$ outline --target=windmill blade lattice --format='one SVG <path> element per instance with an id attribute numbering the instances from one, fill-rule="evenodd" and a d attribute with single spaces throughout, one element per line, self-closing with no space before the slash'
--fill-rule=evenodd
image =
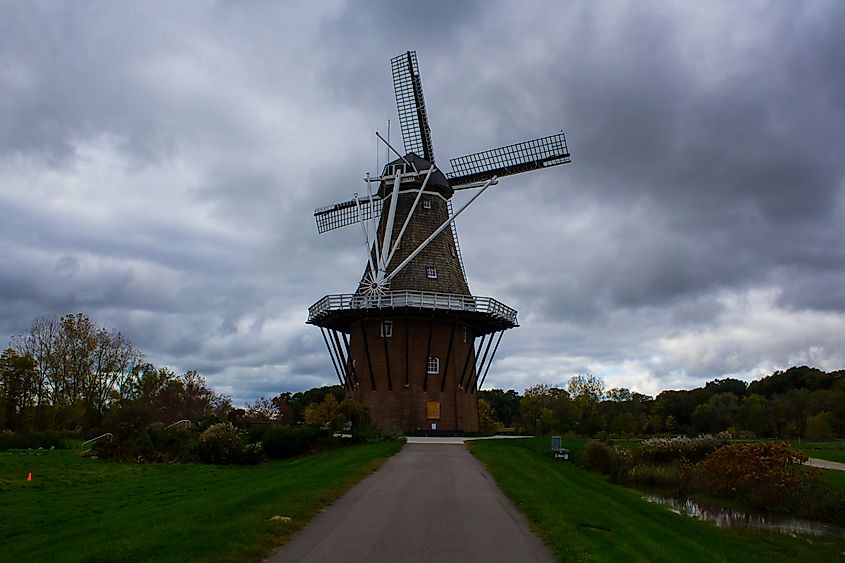
<path id="1" fill-rule="evenodd" d="M 415 51 L 409 51 L 390 60 L 400 125 L 406 154 L 412 152 L 434 164 L 434 155 L 431 136 L 423 94 L 417 59 Z"/>
<path id="2" fill-rule="evenodd" d="M 355 199 L 316 209 L 314 213 L 318 231 L 320 234 L 358 222 L 359 218 Z M 380 216 L 383 205 L 383 200 L 374 197 L 372 200 L 366 199 L 359 199 L 361 210 L 361 220 L 366 221 Z"/>
<path id="3" fill-rule="evenodd" d="M 484 181 L 496 176 L 500 177 L 562 164 L 570 162 L 570 156 L 563 132 L 557 134 L 532 140 L 488 150 L 449 160 L 453 171 L 446 174 L 453 187 Z"/>

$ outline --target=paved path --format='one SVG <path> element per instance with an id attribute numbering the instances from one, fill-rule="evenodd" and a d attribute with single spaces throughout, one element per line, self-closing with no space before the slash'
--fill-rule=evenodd
<path id="1" fill-rule="evenodd" d="M 330 562 L 437 561 L 534 562 L 555 561 L 553 554 L 529 529 L 526 519 L 500 491 L 490 475 L 465 447 L 457 447 L 453 444 L 433 444 L 409 443 L 377 471 L 360 482 L 295 536 L 268 560 L 272 562 Z"/>
<path id="2" fill-rule="evenodd" d="M 806 464 L 815 467 L 826 469 L 845 471 L 845 463 L 841 463 L 814 458 L 809 458 Z"/>

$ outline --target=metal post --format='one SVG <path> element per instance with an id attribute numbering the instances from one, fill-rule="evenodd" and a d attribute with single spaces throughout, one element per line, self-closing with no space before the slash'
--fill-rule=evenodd
<path id="1" fill-rule="evenodd" d="M 350 348 L 349 343 L 347 336 L 345 332 L 341 332 L 347 356 L 350 361 L 349 363 L 351 372 L 353 377 L 353 388 L 359 384 L 357 372 L 355 365 L 355 361 L 351 356 Z"/>
<path id="2" fill-rule="evenodd" d="M 339 360 L 341 363 L 346 379 L 344 387 L 347 388 L 351 388 L 351 376 L 349 372 L 349 368 L 347 360 L 343 352 L 343 350 L 340 344 L 340 340 L 337 334 L 337 330 L 332 329 L 331 334 L 332 334 L 333 342 L 337 351 Z"/>
<path id="3" fill-rule="evenodd" d="M 422 243 L 398 266 L 386 277 L 385 281 L 389 281 L 394 277 L 433 240 L 444 230 L 476 199 L 498 178 L 495 176 L 487 181 L 483 187 L 463 206 L 451 217 L 439 227 Z"/>
<path id="4" fill-rule="evenodd" d="M 483 355 L 480 363 L 474 366 L 475 379 L 474 380 L 469 387 L 473 393 L 476 389 L 477 391 L 478 376 L 480 372 L 479 368 L 484 365 L 488 353 L 493 340 L 493 333 L 491 333 L 486 346 L 485 351 Z"/>
<path id="5" fill-rule="evenodd" d="M 325 333 L 325 329 L 322 327 L 320 327 L 322 335 L 331 359 L 333 365 L 337 376 L 341 384 L 343 385 L 343 381 L 341 377 L 340 372 L 336 364 L 335 357 L 333 353 L 327 337 Z"/>
<path id="6" fill-rule="evenodd" d="M 494 357 L 496 353 L 504 333 L 503 329 L 499 334 L 496 344 L 491 355 L 489 359 L 485 370 L 478 387 L 479 391 L 481 387 L 482 387 L 488 373 Z"/>
<path id="7" fill-rule="evenodd" d="M 432 173 L 436 169 L 432 166 L 427 172 L 424 181 L 419 189 L 402 227 L 384 265 L 385 270 L 386 270 L 400 245 L 404 234 L 409 223 Z"/>
<path id="8" fill-rule="evenodd" d="M 467 350 L 467 356 L 464 360 L 464 369 L 461 370 L 461 379 L 458 383 L 458 387 L 463 388 L 464 384 L 464 379 L 467 373 L 467 367 L 469 367 L 469 359 L 472 358 L 475 352 L 475 336 L 472 336 L 473 341 L 469 343 L 469 350 Z M 485 339 L 482 335 L 481 340 Z"/>

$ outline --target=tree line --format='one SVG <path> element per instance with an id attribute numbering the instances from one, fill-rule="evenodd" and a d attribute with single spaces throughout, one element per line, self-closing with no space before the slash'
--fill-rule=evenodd
<path id="1" fill-rule="evenodd" d="M 119 331 L 99 326 L 86 315 L 80 313 L 55 317 L 37 317 L 27 333 L 15 336 L 0 357 L 0 430 L 21 433 L 52 431 L 70 431 L 90 434 L 100 431 L 112 431 L 158 423 L 170 424 L 187 420 L 204 428 L 219 422 L 228 422 L 242 428 L 255 423 L 296 424 L 305 422 L 320 426 L 332 421 L 350 406 L 339 407 L 344 400 L 344 389 L 339 386 L 326 386 L 293 393 L 283 393 L 271 399 L 262 397 L 242 408 L 234 407 L 230 398 L 211 389 L 204 378 L 195 369 L 179 374 L 166 367 L 158 367 L 144 360 L 143 354 Z"/>
<path id="2" fill-rule="evenodd" d="M 29 332 L 14 337 L 0 358 L 0 430 L 23 432 L 62 430 L 89 432 L 121 425 L 160 422 L 168 424 L 183 420 L 231 423 L 241 427 L 257 423 L 324 425 L 338 414 L 337 406 L 345 400 L 341 386 L 328 386 L 258 399 L 242 408 L 235 408 L 229 398 L 212 390 L 196 370 L 178 374 L 168 368 L 153 366 L 119 331 L 99 326 L 84 314 L 35 318 Z M 620 437 L 671 434 L 692 434 L 728 431 L 735 435 L 753 437 L 831 439 L 845 436 L 845 370 L 828 372 L 805 366 L 779 371 L 749 384 L 737 379 L 716 379 L 692 390 L 667 390 L 653 397 L 623 388 L 606 389 L 603 379 L 589 374 L 572 377 L 565 388 L 543 384 L 533 385 L 520 394 L 514 390 L 495 389 L 479 391 L 479 413 L 482 431 L 490 433 L 507 427 L 521 433 L 538 434 L 571 432 L 590 437 L 602 433 Z"/>
<path id="3" fill-rule="evenodd" d="M 479 392 L 479 409 L 482 425 L 488 429 L 510 427 L 522 433 L 541 434 L 552 432 L 572 432 L 587 436 L 603 433 L 621 437 L 633 436 L 713 433 L 727 431 L 736 436 L 768 438 L 805 438 L 823 440 L 845 437 L 845 370 L 828 372 L 805 366 L 779 371 L 750 383 L 733 378 L 715 379 L 698 388 L 687 390 L 667 390 L 653 397 L 622 388 L 606 389 L 602 379 L 589 374 L 572 377 L 565 389 L 543 384 L 532 386 L 521 395 L 512 390 L 497 389 Z"/>

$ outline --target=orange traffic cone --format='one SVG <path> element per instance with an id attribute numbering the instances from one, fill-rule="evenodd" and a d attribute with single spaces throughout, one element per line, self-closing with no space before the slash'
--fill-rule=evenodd
<path id="1" fill-rule="evenodd" d="M 28 474 L 27 481 L 32 481 L 32 472 L 29 472 Z"/>

